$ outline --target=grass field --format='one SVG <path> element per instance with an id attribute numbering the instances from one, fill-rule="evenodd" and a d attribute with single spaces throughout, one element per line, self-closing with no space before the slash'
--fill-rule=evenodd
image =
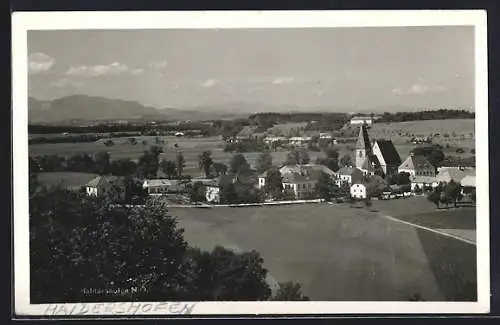
<path id="1" fill-rule="evenodd" d="M 73 155 L 79 153 L 86 153 L 93 154 L 99 151 L 105 151 L 109 152 L 112 159 L 127 158 L 137 160 L 149 146 L 155 144 L 155 137 L 136 137 L 138 143 L 135 145 L 130 144 L 126 138 L 114 139 L 115 144 L 111 146 L 104 145 L 103 141 L 99 141 L 90 143 L 70 143 L 42 144 L 30 145 L 29 148 L 30 155 L 45 155 L 49 154 L 68 155 Z M 178 143 L 179 151 L 183 154 L 186 161 L 186 166 L 184 172 L 193 176 L 200 176 L 201 172 L 198 166 L 198 155 L 205 150 L 210 150 L 214 161 L 228 164 L 234 154 L 223 151 L 223 143 L 218 137 L 196 138 L 186 138 L 164 137 L 166 143 L 163 146 L 165 152 L 160 155 L 160 159 L 174 160 L 177 152 L 173 145 Z M 281 164 L 286 160 L 287 150 L 272 152 L 273 160 L 273 164 Z M 257 158 L 261 154 L 258 152 L 243 153 L 248 161 L 253 167 Z M 325 155 L 320 152 L 310 152 L 311 161 L 315 161 L 317 157 L 322 157 Z M 148 141 L 146 147 L 141 143 L 144 140 Z"/>
<path id="2" fill-rule="evenodd" d="M 450 148 L 444 148 L 445 155 L 452 155 L 465 157 L 471 155 L 469 150 L 475 148 L 475 139 L 469 137 L 470 132 L 474 136 L 474 120 L 432 120 L 428 121 L 401 122 L 397 123 L 376 123 L 369 131 L 370 139 L 384 138 L 393 140 L 396 148 L 402 160 L 406 159 L 415 145 L 406 143 L 409 137 L 399 135 L 399 133 L 419 135 L 423 136 L 437 132 L 441 133 L 441 137 L 435 139 L 435 143 L 450 144 Z M 117 138 L 112 140 L 116 143 L 109 147 L 104 144 L 104 140 L 88 143 L 73 143 L 39 144 L 29 146 L 30 155 L 43 155 L 48 154 L 71 155 L 78 153 L 87 153 L 92 154 L 99 151 L 106 151 L 110 153 L 112 159 L 124 158 L 137 159 L 142 155 L 143 151 L 148 149 L 151 145 L 155 144 L 155 137 L 136 137 L 138 143 L 134 145 L 130 144 L 127 138 Z M 214 161 L 228 164 L 234 153 L 223 152 L 224 143 L 218 137 L 196 138 L 179 138 L 171 137 L 163 137 L 166 142 L 164 146 L 164 152 L 160 157 L 169 160 L 175 159 L 176 151 L 174 144 L 178 145 L 186 160 L 185 172 L 194 176 L 201 175 L 198 165 L 198 155 L 205 150 L 212 151 Z M 351 144 L 339 144 L 335 147 L 339 149 L 340 155 L 349 154 L 354 158 L 355 143 Z M 287 151 L 278 151 L 272 153 L 274 164 L 281 164 L 286 160 Z M 258 151 L 244 154 L 250 164 L 254 165 L 256 159 L 259 155 Z M 276 125 L 280 129 L 295 128 L 305 123 L 291 123 Z M 315 161 L 317 157 L 324 157 L 322 152 L 310 152 L 311 161 Z M 457 146 L 465 149 L 465 153 L 461 154 L 456 153 Z M 450 138 L 443 138 L 444 133 L 450 134 Z M 456 134 L 455 138 L 451 137 L 454 129 Z M 141 144 L 143 140 L 147 141 L 146 145 Z"/>
<path id="3" fill-rule="evenodd" d="M 380 214 L 363 209 L 351 208 L 347 205 L 330 205 L 318 204 L 311 205 L 238 208 L 188 209 L 172 208 L 169 212 L 178 218 L 179 226 L 185 229 L 185 236 L 189 243 L 204 249 L 210 249 L 217 244 L 241 250 L 255 250 L 260 252 L 271 275 L 279 281 L 296 281 L 301 283 L 305 294 L 316 300 L 393 301 L 404 301 L 417 294 L 427 301 L 476 300 L 475 246 L 384 218 Z"/>
<path id="4" fill-rule="evenodd" d="M 446 120 L 438 120 L 416 121 L 389 123 L 375 123 L 369 131 L 371 138 L 391 138 L 395 144 L 402 144 L 412 136 L 401 136 L 398 134 L 411 134 L 422 137 L 437 133 L 440 133 L 439 137 L 434 138 L 434 142 L 444 145 L 448 144 L 452 147 L 475 148 L 475 119 L 450 119 Z M 444 137 L 445 133 L 449 135 L 449 138 Z"/>

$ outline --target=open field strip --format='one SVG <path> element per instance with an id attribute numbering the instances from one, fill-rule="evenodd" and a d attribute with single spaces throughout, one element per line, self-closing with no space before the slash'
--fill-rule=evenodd
<path id="1" fill-rule="evenodd" d="M 476 245 L 476 242 L 474 241 L 469 240 L 462 237 L 456 236 L 449 233 L 430 228 L 416 224 L 408 222 L 389 216 L 384 215 L 383 217 L 395 222 L 399 222 L 405 224 L 422 229 L 428 231 L 432 232 L 439 235 L 455 239 L 472 245 Z"/>

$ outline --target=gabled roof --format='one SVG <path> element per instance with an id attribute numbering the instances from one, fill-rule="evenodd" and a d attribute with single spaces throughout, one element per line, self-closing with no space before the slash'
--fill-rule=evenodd
<path id="1" fill-rule="evenodd" d="M 378 146 L 386 164 L 389 165 L 400 165 L 401 163 L 401 159 L 392 141 L 390 140 L 377 140 L 375 141 Z"/>
<path id="2" fill-rule="evenodd" d="M 88 187 L 99 187 L 106 186 L 109 184 L 118 182 L 120 180 L 118 177 L 114 176 L 100 176 L 102 175 L 98 176 L 89 181 L 86 185 Z"/>
<path id="3" fill-rule="evenodd" d="M 433 165 L 422 155 L 412 155 L 412 154 L 408 156 L 408 158 L 398 167 L 401 169 L 407 169 L 414 170 L 420 168 L 433 168 Z"/>
<path id="4" fill-rule="evenodd" d="M 461 183 L 462 186 L 473 187 L 477 186 L 476 185 L 476 177 L 471 175 L 468 175 L 463 178 L 460 183 Z"/>
<path id="5" fill-rule="evenodd" d="M 439 172 L 437 176 L 438 180 L 446 182 L 448 182 L 452 180 L 456 182 L 460 182 L 467 176 L 475 176 L 475 170 L 473 169 L 463 169 L 456 167 L 451 167 L 447 168 L 442 168 Z"/>
<path id="6" fill-rule="evenodd" d="M 179 180 L 159 179 L 152 179 L 148 180 L 144 180 L 146 181 L 142 184 L 147 187 L 166 186 L 175 186 L 179 184 L 180 182 Z"/>

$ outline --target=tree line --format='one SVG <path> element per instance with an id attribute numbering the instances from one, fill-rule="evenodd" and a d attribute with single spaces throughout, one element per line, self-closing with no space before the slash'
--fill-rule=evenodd
<path id="1" fill-rule="evenodd" d="M 471 119 L 475 118 L 475 113 L 464 109 L 440 109 L 436 110 L 427 110 L 415 112 L 398 112 L 394 113 L 384 112 L 382 116 L 378 119 L 374 121 L 377 123 L 400 122 L 410 121 L 427 120 L 450 119 Z"/>

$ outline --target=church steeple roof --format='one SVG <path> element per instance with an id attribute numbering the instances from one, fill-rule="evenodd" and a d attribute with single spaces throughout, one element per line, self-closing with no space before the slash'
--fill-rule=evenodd
<path id="1" fill-rule="evenodd" d="M 362 124 L 360 128 L 360 130 L 358 138 L 356 145 L 356 149 L 364 149 L 368 152 L 371 152 L 371 146 L 368 134 L 367 129 L 365 124 Z"/>

